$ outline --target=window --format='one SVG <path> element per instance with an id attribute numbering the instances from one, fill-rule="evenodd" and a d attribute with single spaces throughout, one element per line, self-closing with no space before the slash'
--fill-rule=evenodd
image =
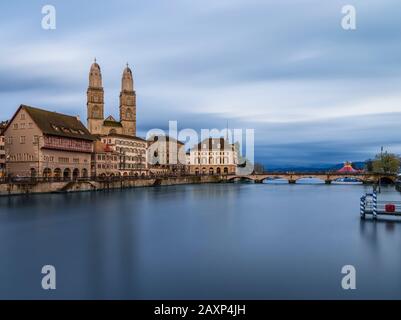
<path id="1" fill-rule="evenodd" d="M 69 158 L 61 157 L 59 157 L 58 160 L 59 163 L 69 163 Z"/>
<path id="2" fill-rule="evenodd" d="M 33 127 L 33 123 L 29 123 L 28 125 L 29 129 L 32 129 Z"/>
<path id="3" fill-rule="evenodd" d="M 20 125 L 20 129 L 25 129 L 25 123 L 21 123 Z"/>
<path id="4" fill-rule="evenodd" d="M 35 135 L 33 138 L 33 144 L 38 144 L 39 140 L 39 136 Z"/>
<path id="5" fill-rule="evenodd" d="M 20 118 L 21 120 L 25 120 L 25 113 L 21 113 L 20 116 Z"/>
<path id="6" fill-rule="evenodd" d="M 20 142 L 21 144 L 25 144 L 25 139 L 26 141 L 25 136 L 20 136 Z"/>
<path id="7" fill-rule="evenodd" d="M 18 124 L 16 123 L 14 124 L 13 125 L 13 129 L 16 129 L 14 130 L 18 129 Z"/>

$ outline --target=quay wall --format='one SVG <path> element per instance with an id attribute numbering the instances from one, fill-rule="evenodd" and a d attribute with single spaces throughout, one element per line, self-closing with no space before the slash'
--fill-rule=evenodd
<path id="1" fill-rule="evenodd" d="M 4 183 L 0 184 L 0 196 L 18 195 L 44 193 L 63 193 L 72 192 L 95 191 L 141 187 L 162 186 L 189 184 L 214 183 L 222 182 L 226 180 L 223 176 L 184 176 L 182 177 L 174 177 L 134 179 L 128 179 L 112 181 L 76 181 L 54 182 L 43 182 L 45 181 L 26 183 Z"/>

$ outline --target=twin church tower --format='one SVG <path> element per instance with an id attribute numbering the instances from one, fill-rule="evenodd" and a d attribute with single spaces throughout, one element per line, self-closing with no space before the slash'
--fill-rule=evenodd
<path id="1" fill-rule="evenodd" d="M 104 119 L 104 90 L 102 84 L 102 76 L 100 67 L 95 60 L 90 69 L 89 80 L 89 86 L 87 92 L 87 114 L 88 128 L 91 133 L 97 135 L 119 134 L 132 136 L 136 136 L 136 94 L 134 88 L 132 72 L 128 65 L 124 70 L 122 77 L 122 85 L 120 95 L 120 103 L 119 107 L 120 113 L 120 121 L 115 120 L 111 115 Z"/>

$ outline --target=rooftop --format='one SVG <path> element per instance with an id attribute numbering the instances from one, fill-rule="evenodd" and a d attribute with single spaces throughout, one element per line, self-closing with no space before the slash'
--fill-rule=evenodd
<path id="1" fill-rule="evenodd" d="M 92 141 L 96 138 L 93 136 L 76 116 L 71 116 L 55 112 L 53 112 L 25 105 L 21 105 L 13 117 L 13 118 L 7 126 L 10 124 L 21 109 L 26 111 L 35 123 L 44 134 L 78 139 Z"/>

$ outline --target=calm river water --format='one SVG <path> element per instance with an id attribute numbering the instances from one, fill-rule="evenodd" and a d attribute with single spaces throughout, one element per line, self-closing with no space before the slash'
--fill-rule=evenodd
<path id="1" fill-rule="evenodd" d="M 359 221 L 359 197 L 372 188 L 360 185 L 218 184 L 133 189 L 121 191 L 59 195 L 41 195 L 26 197 L 0 198 L 0 298 L 49 299 L 310 299 L 401 298 L 401 221 Z M 57 290 L 45 292 L 41 287 L 43 265 L 54 265 L 57 272 Z M 343 290 L 341 286 L 341 267 L 352 264 L 356 269 L 356 290 Z M 401 195 L 392 188 L 384 188 L 381 196 L 401 201 Z"/>

